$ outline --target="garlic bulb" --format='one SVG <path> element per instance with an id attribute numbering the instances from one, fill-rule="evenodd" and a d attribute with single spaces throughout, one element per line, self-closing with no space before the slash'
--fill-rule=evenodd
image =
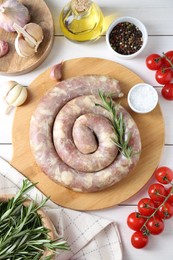
<path id="1" fill-rule="evenodd" d="M 1 87 L 3 88 L 2 92 L 3 98 L 4 96 L 6 103 L 7 101 L 8 106 L 6 110 L 6 113 L 8 113 L 11 109 L 13 107 L 22 105 L 25 101 L 27 97 L 27 88 L 21 85 L 14 81 L 8 81 Z"/>
<path id="2" fill-rule="evenodd" d="M 26 24 L 30 21 L 30 15 L 28 9 L 21 3 L 16 0 L 1 0 L 0 3 L 0 27 L 9 32 L 11 32 L 15 31 L 13 27 L 13 24 L 16 23 L 23 27 Z"/>
<path id="3" fill-rule="evenodd" d="M 38 47 L 43 40 L 43 32 L 42 27 L 35 23 L 28 23 L 30 24 L 26 24 L 23 28 L 16 24 L 13 25 L 14 29 L 17 31 L 18 35 L 15 41 L 15 47 L 18 54 L 23 57 L 30 57 L 34 55 L 37 51 Z"/>

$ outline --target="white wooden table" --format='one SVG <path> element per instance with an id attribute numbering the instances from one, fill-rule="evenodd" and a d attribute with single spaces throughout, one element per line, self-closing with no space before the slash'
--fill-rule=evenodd
<path id="1" fill-rule="evenodd" d="M 94 43 L 86 44 L 78 44 L 68 41 L 62 34 L 59 27 L 59 14 L 66 1 L 47 0 L 46 2 L 52 13 L 55 25 L 55 38 L 52 50 L 46 60 L 36 69 L 28 74 L 12 77 L 0 76 L 0 83 L 1 85 L 8 80 L 15 80 L 21 84 L 28 85 L 42 72 L 54 64 L 67 59 L 82 57 L 98 57 L 112 60 L 124 65 L 136 73 L 146 82 L 152 85 L 157 89 L 159 96 L 159 101 L 165 122 L 165 143 L 162 156 L 159 165 L 165 165 L 173 169 L 173 122 L 172 118 L 173 108 L 173 101 L 166 101 L 160 94 L 161 88 L 155 80 L 153 72 L 148 70 L 145 65 L 145 58 L 151 53 L 161 53 L 173 49 L 173 0 L 147 0 L 143 1 L 133 0 L 106 0 L 96 0 L 102 9 L 105 15 L 115 15 L 118 17 L 126 15 L 135 17 L 141 20 L 147 26 L 149 37 L 148 45 L 142 54 L 138 57 L 132 60 L 122 60 L 114 57 L 106 45 L 104 34 L 99 40 Z M 161 235 L 150 237 L 149 245 L 145 249 L 139 250 L 133 248 L 130 243 L 130 239 L 132 232 L 126 225 L 126 220 L 129 213 L 136 210 L 136 204 L 141 198 L 147 196 L 147 190 L 149 186 L 154 180 L 153 178 L 134 196 L 121 204 L 108 209 L 91 212 L 92 213 L 107 218 L 113 219 L 117 222 L 120 232 L 123 244 L 123 250 L 124 260 L 163 260 L 173 260 L 173 219 L 166 221 L 164 231 Z M 4 114 L 5 106 L 1 99 L 0 104 L 0 156 L 10 161 L 12 157 L 12 142 L 11 133 L 14 111 L 7 115 Z M 25 126 L 21 122 L 21 127 Z M 105 259 L 112 260 L 114 259 Z"/>

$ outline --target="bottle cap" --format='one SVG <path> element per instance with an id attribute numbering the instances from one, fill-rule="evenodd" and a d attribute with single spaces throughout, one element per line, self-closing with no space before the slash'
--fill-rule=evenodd
<path id="1" fill-rule="evenodd" d="M 72 0 L 71 2 L 71 6 L 73 10 L 77 11 L 79 13 L 83 12 L 87 10 L 88 10 L 91 5 L 91 1 L 89 0 Z"/>

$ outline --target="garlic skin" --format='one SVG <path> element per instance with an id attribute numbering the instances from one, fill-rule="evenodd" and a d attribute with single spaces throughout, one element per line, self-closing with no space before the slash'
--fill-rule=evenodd
<path id="1" fill-rule="evenodd" d="M 30 24 L 26 24 L 23 28 L 16 24 L 13 25 L 14 29 L 17 31 L 18 35 L 15 40 L 15 48 L 18 54 L 23 57 L 31 57 L 35 55 L 40 44 L 43 40 L 44 37 L 42 28 L 41 27 L 41 26 L 35 23 L 28 23 Z"/>
<path id="2" fill-rule="evenodd" d="M 9 46 L 8 42 L 1 40 L 0 41 L 0 58 L 6 55 L 7 54 L 9 50 Z"/>
<path id="3" fill-rule="evenodd" d="M 15 81 L 7 81 L 7 82 L 3 84 L 2 89 L 2 95 L 7 103 L 8 105 L 7 110 L 6 108 L 6 113 L 8 113 L 11 109 L 11 107 L 16 107 L 21 105 L 26 101 L 28 93 L 27 90 L 28 89 L 20 84 L 19 84 Z"/>
<path id="4" fill-rule="evenodd" d="M 51 66 L 50 74 L 50 78 L 53 80 L 57 81 L 61 81 L 62 79 L 62 70 L 63 62 L 62 62 L 58 64 L 57 64 L 52 67 Z"/>
<path id="5" fill-rule="evenodd" d="M 16 0 L 3 0 L 5 1 L 0 1 L 0 27 L 7 31 L 8 32 L 13 32 L 16 30 L 13 28 L 13 24 L 16 23 L 23 27 L 23 26 L 29 22 L 31 18 L 30 17 L 29 10 L 21 3 L 20 3 Z"/>
<path id="6" fill-rule="evenodd" d="M 35 49 L 29 46 L 29 45 L 25 39 L 24 39 L 22 35 L 18 35 L 15 40 L 15 47 L 16 51 L 18 54 L 20 56 L 25 58 L 34 56 L 35 54 Z"/>
<path id="7" fill-rule="evenodd" d="M 37 52 L 38 47 L 43 40 L 44 36 L 43 35 L 43 31 L 40 25 L 39 25 L 35 23 L 28 23 L 30 24 L 26 24 L 24 27 L 25 31 L 33 38 L 35 39 L 36 43 L 36 45 L 32 45 L 32 44 L 27 37 L 24 36 L 25 40 L 27 41 L 30 46 L 35 48 L 35 52 Z"/>

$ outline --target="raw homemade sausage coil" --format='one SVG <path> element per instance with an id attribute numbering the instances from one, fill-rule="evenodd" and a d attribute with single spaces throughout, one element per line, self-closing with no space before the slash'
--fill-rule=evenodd
<path id="1" fill-rule="evenodd" d="M 110 113 L 100 106 L 96 106 L 96 104 L 102 104 L 97 92 L 111 93 L 116 97 L 121 96 L 121 89 L 119 83 L 114 79 L 106 76 L 98 75 L 84 75 L 86 76 L 75 77 L 62 81 L 44 95 L 36 109 L 31 119 L 30 128 L 30 143 L 36 162 L 43 172 L 56 182 L 70 189 L 81 192 L 92 192 L 99 191 L 111 186 L 125 177 L 129 173 L 139 160 L 141 145 L 140 135 L 137 127 L 134 121 L 125 109 L 121 105 L 114 103 L 118 112 L 123 114 L 125 126 L 125 134 L 127 137 L 130 132 L 130 145 L 133 150 L 133 155 L 129 158 L 125 157 L 119 150 L 113 141 L 115 134 L 110 117 Z"/>

